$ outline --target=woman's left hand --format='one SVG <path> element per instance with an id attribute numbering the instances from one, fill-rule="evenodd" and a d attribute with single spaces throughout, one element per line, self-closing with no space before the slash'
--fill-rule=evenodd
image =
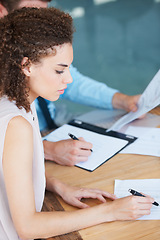
<path id="1" fill-rule="evenodd" d="M 82 202 L 81 201 L 82 198 L 90 198 L 97 199 L 103 203 L 107 202 L 105 198 L 109 198 L 113 200 L 117 199 L 116 198 L 116 196 L 112 194 L 101 190 L 95 189 L 80 188 L 68 186 L 69 185 L 65 185 L 65 189 L 61 195 L 61 196 L 65 202 L 73 206 L 80 208 L 85 208 L 89 207 L 88 205 Z"/>

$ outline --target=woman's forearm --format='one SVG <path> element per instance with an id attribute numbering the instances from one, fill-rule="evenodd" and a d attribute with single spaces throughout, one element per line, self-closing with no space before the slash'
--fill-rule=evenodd
<path id="1" fill-rule="evenodd" d="M 102 222 L 111 221 L 112 217 L 110 213 L 109 215 L 110 209 L 110 203 L 109 205 L 103 204 L 98 205 L 98 206 L 90 208 L 78 210 L 71 212 L 46 212 L 36 213 L 31 217 L 26 222 L 22 227 L 22 225 L 17 229 L 18 235 L 19 233 L 20 238 L 24 239 L 37 238 L 46 238 L 63 234 L 78 230 L 84 228 L 102 223 Z M 107 217 L 109 219 L 106 219 L 106 215 Z"/>

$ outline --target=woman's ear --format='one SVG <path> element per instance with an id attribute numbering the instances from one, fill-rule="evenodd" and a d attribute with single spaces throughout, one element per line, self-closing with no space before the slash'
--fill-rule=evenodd
<path id="1" fill-rule="evenodd" d="M 24 57 L 21 63 L 23 73 L 28 77 L 30 76 L 30 68 L 31 64 L 28 58 L 29 57 Z"/>
<path id="2" fill-rule="evenodd" d="M 8 12 L 6 8 L 0 3 L 0 18 L 3 18 L 6 14 L 7 16 Z"/>

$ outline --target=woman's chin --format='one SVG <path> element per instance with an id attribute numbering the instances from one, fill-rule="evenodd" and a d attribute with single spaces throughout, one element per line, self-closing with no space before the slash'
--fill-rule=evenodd
<path id="1" fill-rule="evenodd" d="M 55 96 L 54 97 L 52 96 L 51 98 L 47 98 L 47 100 L 52 101 L 57 101 L 59 99 L 60 95 Z"/>

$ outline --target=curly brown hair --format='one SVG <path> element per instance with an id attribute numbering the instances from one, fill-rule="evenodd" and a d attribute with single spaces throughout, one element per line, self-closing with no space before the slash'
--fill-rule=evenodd
<path id="1" fill-rule="evenodd" d="M 42 8 L 39 9 L 35 8 L 23 8 L 12 12 L 0 20 L 0 97 L 7 96 L 10 101 L 15 101 L 18 108 L 24 107 L 28 113 L 30 110 L 30 105 L 28 99 L 28 94 L 29 90 L 26 78 L 23 72 L 21 63 L 24 57 L 26 57 L 33 63 L 39 62 L 41 58 L 49 54 L 49 49 L 54 49 L 55 46 L 61 45 L 65 43 L 72 43 L 73 31 L 74 33 L 73 23 L 72 19 L 70 15 L 59 10 L 54 8 L 50 8 L 46 9 Z"/>
<path id="2" fill-rule="evenodd" d="M 8 12 L 10 12 L 15 9 L 16 9 L 18 5 L 21 1 L 22 0 L 0 0 L 0 3 L 6 8 Z M 52 0 L 38 0 L 40 1 L 45 2 L 49 2 Z M 33 0 L 29 0 L 31 1 Z"/>

